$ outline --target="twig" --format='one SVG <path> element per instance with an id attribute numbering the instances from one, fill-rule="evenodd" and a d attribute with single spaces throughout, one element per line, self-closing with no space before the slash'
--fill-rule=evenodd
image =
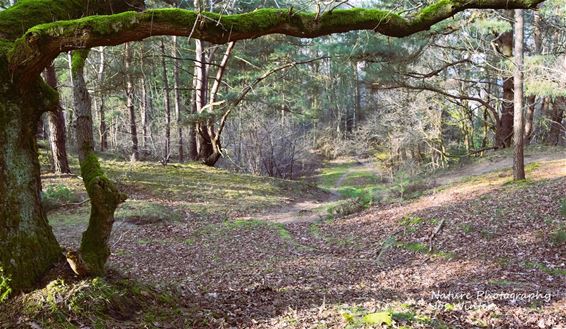
<path id="1" fill-rule="evenodd" d="M 80 202 L 76 203 L 70 203 L 64 205 L 66 206 L 78 206 L 83 204 L 91 200 L 89 199 L 91 198 L 88 198 Z"/>
<path id="2" fill-rule="evenodd" d="M 385 252 L 395 245 L 396 239 L 396 235 L 404 231 L 404 228 L 402 228 L 397 230 L 390 235 L 384 240 L 383 240 L 377 253 L 376 260 L 377 263 L 380 263 L 382 257 Z"/>
<path id="3" fill-rule="evenodd" d="M 436 235 L 440 232 L 444 225 L 446 219 L 442 219 L 440 223 L 437 226 L 429 238 L 429 252 L 432 252 L 433 248 L 433 241 Z"/>

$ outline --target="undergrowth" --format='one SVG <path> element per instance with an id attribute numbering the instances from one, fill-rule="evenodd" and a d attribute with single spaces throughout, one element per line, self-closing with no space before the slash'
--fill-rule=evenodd
<path id="1" fill-rule="evenodd" d="M 181 307 L 178 298 L 170 293 L 159 291 L 151 287 L 125 279 L 109 279 L 96 278 L 72 282 L 66 282 L 62 279 L 53 280 L 43 288 L 24 295 L 14 297 L 11 301 L 0 306 L 0 327 L 22 326 L 36 328 L 113 328 L 129 322 L 133 327 L 154 328 L 158 322 L 169 327 L 184 327 L 194 325 L 190 316 L 179 317 L 188 312 L 187 308 Z"/>

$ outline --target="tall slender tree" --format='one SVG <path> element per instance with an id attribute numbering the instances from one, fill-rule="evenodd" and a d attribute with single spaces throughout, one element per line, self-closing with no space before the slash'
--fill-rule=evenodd
<path id="1" fill-rule="evenodd" d="M 162 72 L 163 84 L 164 109 L 165 117 L 165 145 L 163 159 L 164 164 L 168 163 L 171 155 L 171 116 L 170 95 L 170 91 L 167 71 L 165 46 L 163 39 L 160 41 L 161 55 Z"/>
<path id="2" fill-rule="evenodd" d="M 134 84 L 132 75 L 131 70 L 132 56 L 132 52 L 130 44 L 126 42 L 125 47 L 125 51 L 124 64 L 126 80 L 126 89 L 127 107 L 129 115 L 130 121 L 130 131 L 132 146 L 131 156 L 131 160 L 135 161 L 139 160 L 139 149 L 138 144 L 137 129 L 136 114 L 134 102 Z"/>
<path id="3" fill-rule="evenodd" d="M 523 114 L 524 94 L 523 90 L 524 80 L 524 50 L 524 13 L 522 9 L 516 9 L 514 12 L 514 84 L 514 135 L 513 141 L 514 145 L 513 174 L 514 180 L 521 180 L 525 179 L 524 157 L 524 118 Z"/>
<path id="4" fill-rule="evenodd" d="M 183 112 L 181 108 L 182 101 L 181 100 L 181 94 L 180 90 L 181 86 L 180 69 L 180 61 L 178 53 L 178 40 L 176 36 L 174 36 L 172 42 L 173 46 L 172 51 L 172 55 L 174 59 L 174 104 L 176 120 L 178 139 L 178 150 L 179 162 L 184 162 L 184 138 L 183 133 L 182 114 Z"/>
<path id="5" fill-rule="evenodd" d="M 105 47 L 99 47 L 99 61 L 100 61 L 97 73 L 97 80 L 99 92 L 98 108 L 99 122 L 99 145 L 101 151 L 105 151 L 108 147 L 108 134 L 106 120 L 105 102 L 105 98 L 103 94 L 103 88 L 102 88 L 105 75 L 104 75 L 106 63 L 105 56 Z"/>
<path id="6" fill-rule="evenodd" d="M 58 109 L 48 112 L 49 139 L 55 173 L 62 174 L 67 174 L 71 173 L 66 148 L 66 138 L 65 117 L 62 109 L 59 105 Z M 54 65 L 52 64 L 45 69 L 45 80 L 53 89 L 57 90 L 58 85 L 56 73 Z"/>

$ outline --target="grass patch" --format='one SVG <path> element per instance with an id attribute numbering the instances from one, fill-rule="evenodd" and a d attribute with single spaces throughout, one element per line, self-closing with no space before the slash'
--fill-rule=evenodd
<path id="1" fill-rule="evenodd" d="M 524 168 L 526 173 L 530 173 L 540 168 L 541 166 L 541 164 L 537 162 L 532 162 L 530 163 L 525 165 Z"/>
<path id="2" fill-rule="evenodd" d="M 135 197 L 136 201 L 154 203 L 175 202 L 176 206 L 200 216 L 224 216 L 234 214 L 248 214 L 261 211 L 269 207 L 275 207 L 299 195 L 307 198 L 320 196 L 323 192 L 314 186 L 301 182 L 265 177 L 234 173 L 221 169 L 208 167 L 197 163 L 179 164 L 164 166 L 158 163 L 144 162 L 132 162 L 113 159 L 101 161 L 102 166 L 108 177 L 116 182 L 119 189 Z M 87 198 L 82 183 L 78 177 L 66 178 L 44 173 L 42 179 L 47 189 L 51 185 L 60 185 L 77 195 L 85 194 L 81 199 Z M 75 157 L 70 157 L 73 172 L 79 172 L 78 163 Z M 126 211 L 135 212 L 135 209 L 126 209 Z M 133 217 L 139 216 L 134 213 Z"/>
<path id="3" fill-rule="evenodd" d="M 284 224 L 270 222 L 254 219 L 250 219 L 248 220 L 227 220 L 218 224 L 210 224 L 203 227 L 196 231 L 192 236 L 185 240 L 186 245 L 194 245 L 199 239 L 218 238 L 230 234 L 235 231 L 271 230 L 282 240 L 288 242 L 295 243 L 295 242 L 291 234 Z"/>
<path id="4" fill-rule="evenodd" d="M 138 225 L 151 224 L 166 221 L 179 221 L 182 217 L 179 211 L 163 205 L 159 203 L 137 200 L 128 200 L 116 210 L 115 216 L 117 220 L 123 220 L 130 223 Z"/>
<path id="5" fill-rule="evenodd" d="M 343 308 L 339 311 L 347 325 L 343 328 L 387 328 L 391 327 L 400 328 L 410 328 L 414 327 L 419 328 L 447 328 L 442 321 L 433 319 L 429 316 L 420 313 L 407 304 L 392 306 L 382 310 L 371 312 L 364 308 L 358 306 Z"/>
<path id="6" fill-rule="evenodd" d="M 325 167 L 321 169 L 321 173 L 319 176 L 319 186 L 326 189 L 330 189 L 335 188 L 341 178 L 349 172 L 351 168 L 358 164 L 354 161 L 349 161 L 342 163 L 326 163 Z"/>
<path id="7" fill-rule="evenodd" d="M 396 242 L 395 246 L 402 249 L 410 251 L 414 253 L 427 254 L 436 257 L 448 260 L 453 260 L 456 256 L 453 252 L 439 251 L 429 251 L 429 247 L 425 244 L 420 242 Z"/>
<path id="8" fill-rule="evenodd" d="M 528 187 L 534 184 L 534 181 L 530 179 L 526 178 L 528 179 L 516 180 L 510 180 L 506 182 L 503 183 L 503 186 L 510 186 L 519 188 L 523 188 Z"/>
<path id="9" fill-rule="evenodd" d="M 551 268 L 544 264 L 536 262 L 525 262 L 524 265 L 527 269 L 534 269 L 542 271 L 551 276 L 566 276 L 566 269 L 560 268 Z"/>
<path id="10" fill-rule="evenodd" d="M 566 244 L 566 226 L 562 225 L 559 228 L 550 234 L 550 240 L 552 245 L 555 246 L 562 246 Z"/>
<path id="11" fill-rule="evenodd" d="M 398 244 L 398 247 L 407 250 L 417 253 L 428 253 L 428 249 L 430 249 L 425 244 L 418 242 L 409 242 L 407 243 L 402 243 Z"/>
<path id="12" fill-rule="evenodd" d="M 223 223 L 224 228 L 228 230 L 228 231 L 233 230 L 253 230 L 258 228 L 267 227 L 269 223 L 259 220 L 252 219 L 248 220 L 228 220 Z"/>
<path id="13" fill-rule="evenodd" d="M 56 184 L 47 186 L 41 193 L 41 202 L 45 210 L 48 211 L 56 209 L 72 203 L 76 203 L 80 200 L 80 196 L 64 184 Z"/>
<path id="14" fill-rule="evenodd" d="M 49 223 L 54 227 L 60 227 L 80 225 L 85 225 L 88 223 L 90 214 L 90 206 L 86 205 L 80 208 L 74 209 L 60 209 L 51 212 L 47 215 Z"/>
<path id="15" fill-rule="evenodd" d="M 293 239 L 290 233 L 284 225 L 280 223 L 274 224 L 279 237 L 279 238 L 285 241 L 292 241 Z"/>

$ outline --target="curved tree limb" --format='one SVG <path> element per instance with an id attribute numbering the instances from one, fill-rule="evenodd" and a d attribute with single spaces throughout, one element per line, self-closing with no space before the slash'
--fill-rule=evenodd
<path id="1" fill-rule="evenodd" d="M 20 0 L 13 6 L 0 12 L 0 39 L 13 41 L 20 37 L 29 29 L 37 25 L 63 20 L 74 19 L 87 16 L 96 15 L 111 14 L 134 10 L 140 10 L 144 8 L 144 4 L 143 0 L 99 0 L 95 1 L 89 0 L 67 0 L 63 1 L 43 0 Z"/>
<path id="2" fill-rule="evenodd" d="M 114 45 L 158 35 L 171 35 L 188 36 L 218 44 L 245 39 L 252 39 L 265 35 L 278 33 L 303 38 L 313 38 L 326 35 L 357 30 L 371 30 L 391 37 L 403 37 L 428 29 L 433 25 L 466 9 L 477 8 L 509 9 L 522 8 L 532 8 L 545 0 L 440 0 L 422 9 L 413 17 L 404 17 L 388 10 L 374 9 L 337 9 L 317 17 L 316 13 L 297 12 L 284 9 L 260 9 L 249 13 L 229 15 L 178 9 L 158 9 L 141 12 L 129 12 L 105 16 L 93 16 L 67 21 L 58 21 L 32 27 L 16 41 L 10 57 L 11 69 L 24 84 L 27 76 L 35 76 L 40 72 L 62 51 L 106 45 Z M 41 3 L 55 2 L 46 0 Z"/>

